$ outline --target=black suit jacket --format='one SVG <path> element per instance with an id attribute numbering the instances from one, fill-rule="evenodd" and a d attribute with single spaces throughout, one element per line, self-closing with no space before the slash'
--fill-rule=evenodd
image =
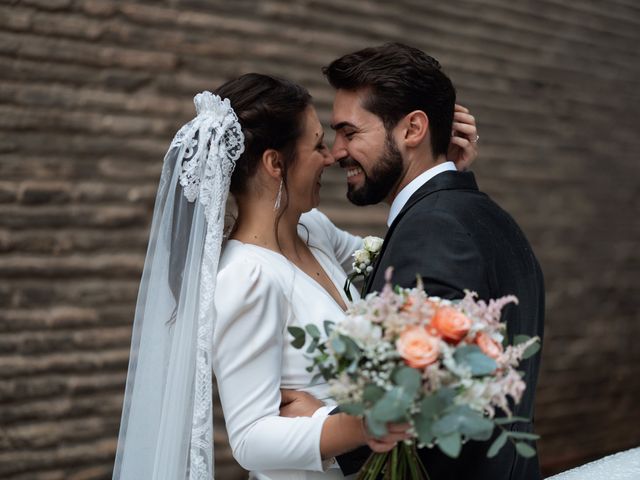
<path id="1" fill-rule="evenodd" d="M 525 236 L 514 220 L 485 194 L 479 191 L 473 173 L 449 171 L 439 174 L 424 185 L 412 196 L 389 228 L 380 255 L 367 284 L 367 292 L 382 290 L 385 272 L 390 265 L 394 268 L 392 283 L 407 287 L 415 287 L 417 273 L 421 276 L 427 293 L 449 299 L 462 298 L 465 289 L 476 291 L 483 300 L 511 294 L 518 296 L 519 306 L 507 306 L 503 312 L 510 341 L 518 334 L 543 337 L 544 291 L 541 269 Z M 450 459 L 437 448 L 420 450 L 420 455 L 432 480 L 537 480 L 541 478 L 537 456 L 528 460 L 518 456 L 510 441 L 493 459 L 486 459 L 486 452 L 494 438 L 486 442 L 471 441 L 465 444 L 459 459 Z M 521 364 L 527 385 L 522 401 L 515 409 L 514 414 L 533 419 L 534 397 L 540 362 L 539 353 Z M 350 474 L 358 470 L 370 453 L 369 448 L 362 448 L 337 458 L 344 474 Z M 515 424 L 512 429 L 531 432 L 532 424 Z"/>

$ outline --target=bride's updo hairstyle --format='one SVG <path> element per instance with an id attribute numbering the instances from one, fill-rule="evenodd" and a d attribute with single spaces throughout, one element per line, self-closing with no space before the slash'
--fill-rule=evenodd
<path id="1" fill-rule="evenodd" d="M 247 191 L 249 181 L 255 174 L 265 149 L 274 149 L 281 153 L 283 159 L 282 168 L 283 189 L 287 194 L 287 172 L 295 160 L 296 144 L 304 129 L 304 112 L 311 103 L 311 96 L 305 88 L 292 82 L 257 73 L 248 73 L 224 84 L 214 92 L 222 98 L 228 98 L 239 120 L 245 140 L 245 150 L 238 160 L 231 181 L 230 192 L 235 195 L 241 195 Z M 284 195 L 282 212 L 286 209 L 288 195 Z"/>

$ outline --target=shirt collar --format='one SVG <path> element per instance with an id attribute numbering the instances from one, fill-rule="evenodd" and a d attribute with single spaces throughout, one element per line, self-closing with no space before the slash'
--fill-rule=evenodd
<path id="1" fill-rule="evenodd" d="M 439 174 L 446 171 L 455 171 L 456 169 L 455 164 L 450 161 L 446 161 L 427 170 L 415 178 L 400 191 L 396 196 L 391 205 L 387 221 L 387 226 L 390 227 L 393 222 L 412 195 L 421 187 L 434 177 Z"/>

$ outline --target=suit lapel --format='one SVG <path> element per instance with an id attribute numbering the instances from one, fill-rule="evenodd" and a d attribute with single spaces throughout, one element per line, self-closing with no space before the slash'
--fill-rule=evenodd
<path id="1" fill-rule="evenodd" d="M 385 253 L 389 240 L 402 217 L 411 209 L 426 197 L 434 193 L 445 190 L 478 190 L 477 184 L 474 176 L 472 172 L 447 171 L 437 175 L 427 182 L 412 195 L 392 223 L 385 236 L 383 244 L 372 271 L 368 277 L 365 290 L 366 293 L 370 293 L 374 280 L 377 275 L 379 266 Z"/>

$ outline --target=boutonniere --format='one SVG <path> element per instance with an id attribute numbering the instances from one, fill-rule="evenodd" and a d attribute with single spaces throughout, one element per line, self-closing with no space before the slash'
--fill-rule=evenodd
<path id="1" fill-rule="evenodd" d="M 363 296 L 367 279 L 373 269 L 373 264 L 380 253 L 384 239 L 374 236 L 368 236 L 363 239 L 363 248 L 356 250 L 353 254 L 354 261 L 352 265 L 354 271 L 347 276 L 344 287 L 345 294 L 351 302 L 352 298 L 350 291 L 350 286 L 355 279 L 362 277 L 363 281 L 361 292 Z"/>

